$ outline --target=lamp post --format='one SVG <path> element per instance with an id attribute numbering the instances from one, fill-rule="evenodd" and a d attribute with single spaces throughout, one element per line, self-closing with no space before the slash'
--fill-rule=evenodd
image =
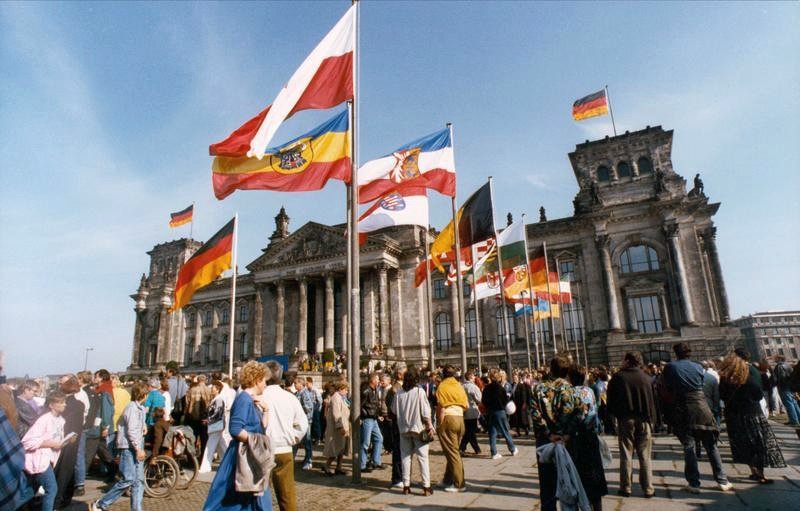
<path id="1" fill-rule="evenodd" d="M 94 348 L 92 347 L 88 347 L 86 348 L 85 349 L 85 357 L 84 370 L 85 372 L 88 368 L 88 360 L 89 352 L 94 350 Z"/>

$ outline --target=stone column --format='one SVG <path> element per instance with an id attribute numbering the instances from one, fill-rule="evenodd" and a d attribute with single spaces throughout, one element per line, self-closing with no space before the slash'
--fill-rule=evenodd
<path id="1" fill-rule="evenodd" d="M 280 280 L 276 282 L 276 309 L 275 332 L 275 354 L 284 354 L 284 332 L 285 310 L 285 286 L 284 282 Z"/>
<path id="2" fill-rule="evenodd" d="M 325 299 L 324 288 L 317 283 L 315 286 L 315 349 L 316 353 L 321 353 L 324 348 L 325 331 L 324 327 L 325 315 L 324 303 Z"/>
<path id="3" fill-rule="evenodd" d="M 711 321 L 716 325 L 720 325 L 719 310 L 716 299 L 716 291 L 713 285 L 713 277 L 710 268 L 710 262 L 703 237 L 698 235 L 696 238 L 700 252 L 701 270 L 703 277 L 705 292 L 710 314 Z"/>
<path id="4" fill-rule="evenodd" d="M 264 314 L 263 295 L 265 289 L 263 284 L 256 284 L 255 289 L 254 310 L 252 314 L 253 324 L 252 352 L 255 359 L 262 355 L 263 320 Z"/>
<path id="5" fill-rule="evenodd" d="M 131 368 L 139 368 L 139 358 L 143 348 L 144 341 L 146 310 L 143 304 L 138 304 L 138 302 L 134 310 L 136 315 L 134 336 L 133 337 L 133 346 L 131 362 Z"/>
<path id="6" fill-rule="evenodd" d="M 660 306 L 662 317 L 662 326 L 664 330 L 672 328 L 670 319 L 665 290 L 661 288 L 658 293 L 658 298 Z"/>
<path id="7" fill-rule="evenodd" d="M 616 331 L 620 331 L 621 327 L 615 280 L 613 270 L 609 248 L 609 244 L 610 240 L 607 234 L 598 234 L 596 237 L 597 248 L 600 253 L 603 271 L 603 279 L 606 286 L 606 297 L 608 310 L 609 324 L 609 330 Z"/>
<path id="8" fill-rule="evenodd" d="M 670 247 L 674 257 L 675 267 L 675 271 L 678 275 L 678 283 L 680 290 L 681 299 L 683 306 L 683 314 L 686 323 L 691 325 L 695 323 L 693 306 L 689 289 L 687 274 L 682 252 L 682 245 L 679 238 L 679 228 L 678 224 L 666 224 L 663 229 L 666 237 L 668 238 Z"/>
<path id="9" fill-rule="evenodd" d="M 638 317 L 635 310 L 632 300 L 628 297 L 626 297 L 626 302 L 628 313 L 628 332 L 639 332 L 638 323 Z"/>
<path id="10" fill-rule="evenodd" d="M 720 319 L 723 324 L 727 324 L 730 320 L 729 305 L 723 278 L 720 261 L 718 255 L 715 238 L 716 234 L 716 227 L 710 227 L 702 234 L 711 264 L 711 268 L 714 279 L 714 286 L 718 295 L 717 299 Z"/>
<path id="11" fill-rule="evenodd" d="M 325 282 L 325 313 L 324 346 L 324 350 L 334 350 L 334 300 L 333 277 L 330 273 L 324 276 Z"/>
<path id="12" fill-rule="evenodd" d="M 362 328 L 363 334 L 361 338 L 362 347 L 368 349 L 380 343 L 380 339 L 375 336 L 375 320 L 376 316 L 375 305 L 375 281 L 376 279 L 375 272 L 367 272 L 363 280 L 363 285 L 361 289 L 362 302 L 361 313 Z"/>
<path id="13" fill-rule="evenodd" d="M 202 311 L 198 309 L 197 314 L 195 325 L 195 335 L 193 341 L 192 351 L 190 359 L 193 364 L 198 364 L 202 356 L 201 352 L 202 334 Z"/>
<path id="14" fill-rule="evenodd" d="M 388 347 L 390 343 L 390 327 L 388 315 L 389 303 L 389 298 L 387 274 L 388 268 L 386 265 L 377 265 L 379 280 L 379 322 L 380 328 L 379 341 L 384 347 Z"/>
<path id="15" fill-rule="evenodd" d="M 297 344 L 299 353 L 304 353 L 308 351 L 307 341 L 308 342 L 307 328 L 308 322 L 307 285 L 307 281 L 305 277 L 301 277 L 298 281 L 299 291 L 299 310 L 298 333 L 298 339 Z"/>

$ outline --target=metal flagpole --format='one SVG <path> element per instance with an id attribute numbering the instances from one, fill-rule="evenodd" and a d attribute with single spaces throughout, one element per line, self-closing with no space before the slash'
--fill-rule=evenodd
<path id="1" fill-rule="evenodd" d="M 558 292 L 560 311 L 560 319 L 562 335 L 562 338 L 567 351 L 569 351 L 569 339 L 567 338 L 565 321 L 567 316 L 561 294 L 561 281 L 560 264 L 558 260 L 556 260 L 556 270 L 558 281 Z M 578 347 L 577 340 L 574 336 L 574 323 L 572 326 L 572 336 L 574 341 L 575 357 L 576 364 L 580 367 L 580 353 Z"/>
<path id="2" fill-rule="evenodd" d="M 458 330 L 458 335 L 461 351 L 461 365 L 462 371 L 466 371 L 467 364 L 466 341 L 464 320 L 463 279 L 461 269 L 461 251 L 459 231 L 459 220 L 457 216 L 456 197 L 454 196 L 451 201 L 451 206 L 453 222 L 455 245 L 455 260 L 457 280 L 457 284 Z M 446 123 L 450 133 L 451 145 L 454 151 L 454 140 L 452 123 Z"/>
<path id="3" fill-rule="evenodd" d="M 607 84 L 605 87 L 606 102 L 607 100 L 610 116 L 612 121 L 612 125 L 614 133 L 614 136 L 618 136 L 617 135 L 613 113 L 613 110 L 611 106 L 611 103 Z"/>
<path id="4" fill-rule="evenodd" d="M 478 372 L 479 376 L 482 376 L 482 348 L 483 336 L 481 316 L 481 311 L 480 300 L 475 299 L 475 304 L 476 326 L 477 354 L 477 358 Z"/>
<path id="5" fill-rule="evenodd" d="M 426 305 L 427 321 L 429 336 L 429 367 L 432 372 L 435 367 L 435 354 L 434 337 L 432 311 L 432 300 L 431 279 L 429 245 L 428 235 L 429 230 L 425 228 L 424 239 L 425 254 L 426 276 Z"/>
<path id="6" fill-rule="evenodd" d="M 529 370 L 532 365 L 530 345 L 530 333 L 528 313 L 528 308 L 525 303 L 525 295 L 528 291 L 524 290 L 521 292 L 522 296 L 523 316 L 525 329 L 526 345 L 526 349 L 527 363 Z"/>
<path id="7" fill-rule="evenodd" d="M 359 4 L 358 0 L 352 0 L 355 7 L 354 37 L 355 39 L 353 65 L 353 101 L 349 103 L 351 126 L 351 201 L 349 214 L 350 228 L 350 258 L 348 262 L 351 276 L 349 280 L 350 293 L 349 300 L 350 305 L 349 366 L 352 377 L 351 395 L 352 457 L 352 482 L 361 483 L 360 456 L 360 427 L 358 419 L 360 414 L 360 376 L 359 371 L 360 349 L 360 263 L 358 238 L 358 161 L 358 94 L 359 76 L 358 71 L 359 53 Z"/>
<path id="8" fill-rule="evenodd" d="M 233 365 L 234 343 L 235 309 L 237 270 L 238 220 L 238 211 L 234 218 L 233 242 L 232 255 L 232 265 L 233 273 L 231 279 L 231 299 L 230 318 L 228 356 L 229 360 L 228 365 L 228 376 L 233 382 Z"/>
<path id="9" fill-rule="evenodd" d="M 471 301 L 474 307 L 476 322 L 476 336 L 477 356 L 478 376 L 481 376 L 482 368 L 482 330 L 480 308 L 480 301 L 476 295 L 476 289 L 477 281 L 475 275 L 475 269 L 479 260 L 475 246 L 474 244 L 472 247 L 472 266 L 471 270 L 472 274 L 472 299 Z M 486 251 L 488 254 L 491 249 Z"/>
<path id="10" fill-rule="evenodd" d="M 530 301 L 530 317 L 533 323 L 534 344 L 537 368 L 540 366 L 539 350 L 539 346 L 534 307 L 535 296 L 533 292 L 532 283 L 532 274 L 529 257 L 529 252 L 527 240 L 527 227 L 524 230 L 524 246 L 526 267 L 528 271 L 528 290 Z M 521 216 L 524 227 L 526 215 L 524 212 Z M 526 326 L 528 320 L 526 318 Z"/>
<path id="11" fill-rule="evenodd" d="M 513 370 L 511 358 L 511 337 L 506 304 L 505 300 L 504 277 L 502 263 L 502 257 L 500 244 L 497 231 L 493 221 L 493 226 L 496 242 L 498 267 L 500 278 L 500 291 L 504 331 L 506 338 L 506 359 L 507 366 L 506 371 L 510 376 Z M 494 217 L 493 206 L 493 179 L 490 175 L 488 179 L 490 186 L 490 194 L 492 205 L 493 218 Z"/>
<path id="12" fill-rule="evenodd" d="M 537 368 L 540 368 L 545 359 L 543 344 L 539 342 L 539 336 L 537 323 L 536 318 L 536 313 L 537 311 L 532 308 L 531 318 L 533 326 L 534 344 L 536 356 Z M 534 306 L 535 296 L 531 296 L 531 303 L 532 307 Z M 542 353 L 540 359 L 540 348 Z"/>
<path id="13" fill-rule="evenodd" d="M 549 305 L 549 318 L 551 335 L 551 339 L 553 343 L 554 350 L 554 354 L 558 353 L 555 334 L 553 314 L 554 312 L 552 296 L 550 285 L 549 264 L 547 254 L 546 242 L 543 242 L 543 249 L 545 261 L 545 265 L 548 301 Z"/>

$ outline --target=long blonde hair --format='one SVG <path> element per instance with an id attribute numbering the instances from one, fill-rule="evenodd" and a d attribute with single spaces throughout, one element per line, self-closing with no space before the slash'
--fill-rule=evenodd
<path id="1" fill-rule="evenodd" d="M 734 353 L 730 353 L 723 361 L 720 366 L 719 371 L 720 378 L 722 382 L 733 384 L 738 387 L 744 384 L 747 380 L 749 376 L 749 363 Z"/>

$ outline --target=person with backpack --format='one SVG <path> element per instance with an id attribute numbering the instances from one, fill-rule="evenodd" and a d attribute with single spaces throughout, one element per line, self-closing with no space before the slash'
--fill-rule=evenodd
<path id="1" fill-rule="evenodd" d="M 800 426 L 800 409 L 791 387 L 791 378 L 793 369 L 786 361 L 784 356 L 777 354 L 774 358 L 776 365 L 773 371 L 773 375 L 778 391 L 780 398 L 786 409 L 789 422 L 788 426 Z"/>

